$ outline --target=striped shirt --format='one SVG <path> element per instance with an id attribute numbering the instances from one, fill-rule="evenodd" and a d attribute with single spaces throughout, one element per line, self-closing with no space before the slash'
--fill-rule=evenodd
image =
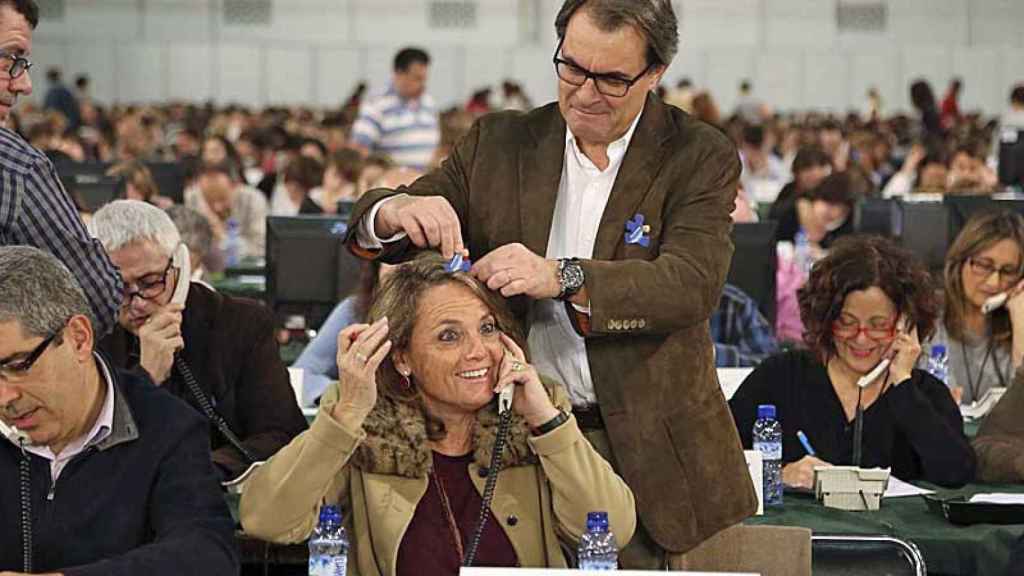
<path id="1" fill-rule="evenodd" d="M 403 100 L 392 87 L 383 95 L 363 105 L 352 129 L 352 139 L 355 144 L 366 148 L 372 153 L 383 153 L 389 155 L 396 164 L 420 170 L 428 169 L 440 140 L 440 131 L 438 114 L 432 98 L 425 94 L 415 100 Z"/>
<path id="2" fill-rule="evenodd" d="M 50 160 L 15 133 L 0 126 L 0 245 L 30 245 L 49 252 L 63 262 L 76 278 L 90 304 L 97 323 L 95 328 L 97 339 L 109 333 L 115 324 L 122 299 L 122 280 L 99 241 L 90 237 L 69 196 L 62 185 Z"/>
<path id="3" fill-rule="evenodd" d="M 755 367 L 765 358 L 778 352 L 779 348 L 770 324 L 760 312 L 755 301 L 735 285 L 725 284 L 718 308 L 710 318 L 710 332 L 715 348 L 716 367 Z"/>

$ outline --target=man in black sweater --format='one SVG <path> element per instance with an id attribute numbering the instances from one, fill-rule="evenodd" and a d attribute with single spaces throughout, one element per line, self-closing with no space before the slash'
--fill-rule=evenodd
<path id="1" fill-rule="evenodd" d="M 0 438 L 0 571 L 45 572 L 79 576 L 192 574 L 233 575 L 240 569 L 233 539 L 233 524 L 219 489 L 210 457 L 207 426 L 202 418 L 181 401 L 140 377 L 111 368 L 94 350 L 93 314 L 74 276 L 51 255 L 31 247 L 0 247 L 0 423 L 4 438 Z"/>

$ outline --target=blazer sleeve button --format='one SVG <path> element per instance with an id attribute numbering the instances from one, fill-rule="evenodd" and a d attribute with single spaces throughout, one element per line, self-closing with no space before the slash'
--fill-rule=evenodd
<path id="1" fill-rule="evenodd" d="M 513 514 L 507 517 L 506 521 L 507 525 L 513 527 L 517 525 L 519 520 L 517 516 Z"/>
<path id="2" fill-rule="evenodd" d="M 482 478 L 486 478 L 487 477 L 489 473 L 489 469 L 486 467 L 479 467 L 477 471 L 478 476 Z"/>

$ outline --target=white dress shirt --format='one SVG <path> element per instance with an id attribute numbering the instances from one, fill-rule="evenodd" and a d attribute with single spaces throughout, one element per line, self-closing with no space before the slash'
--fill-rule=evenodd
<path id="1" fill-rule="evenodd" d="M 546 255 L 548 259 L 572 258 L 591 259 L 601 219 L 624 157 L 640 117 L 639 113 L 624 136 L 608 145 L 609 164 L 603 172 L 580 150 L 572 133 L 567 126 L 563 167 Z M 528 341 L 533 363 L 539 373 L 556 378 L 565 386 L 573 405 L 593 404 L 597 402 L 587 356 L 585 341 L 574 329 L 563 302 L 547 299 L 536 302 Z"/>
<path id="2" fill-rule="evenodd" d="M 563 168 L 545 257 L 549 259 L 570 258 L 591 259 L 600 222 L 623 160 L 641 116 L 642 109 L 624 136 L 608 145 L 609 164 L 603 172 L 580 150 L 572 133 L 567 126 Z M 537 301 L 528 340 L 532 360 L 539 373 L 556 378 L 566 387 L 573 406 L 597 403 L 587 357 L 585 341 L 574 329 L 562 301 L 547 299 Z M 384 244 L 405 238 L 404 232 L 385 239 L 376 236 L 373 225 L 377 212 L 384 203 L 396 197 L 378 201 L 360 222 L 355 239 L 363 249 L 380 249 Z"/>

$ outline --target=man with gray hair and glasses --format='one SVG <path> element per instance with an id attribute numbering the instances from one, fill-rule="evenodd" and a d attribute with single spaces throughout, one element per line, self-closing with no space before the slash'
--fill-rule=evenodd
<path id="1" fill-rule="evenodd" d="M 736 149 L 721 132 L 664 103 L 653 93 L 678 49 L 678 24 L 670 0 L 565 0 L 554 22 L 558 43 L 551 62 L 559 101 L 526 113 L 505 112 L 482 117 L 441 168 L 405 187 L 370 191 L 355 206 L 347 240 L 355 253 L 391 263 L 403 260 L 412 246 L 437 248 L 447 259 L 457 253 L 473 257 L 472 274 L 512 301 L 528 326 L 530 353 L 539 370 L 565 383 L 573 404 L 573 416 L 595 448 L 614 466 L 636 495 L 640 523 L 634 538 L 620 556 L 623 568 L 656 569 L 679 562 L 668 554 L 681 554 L 756 511 L 756 501 L 736 429 L 717 381 L 708 321 L 717 307 L 732 254 L 730 231 L 740 165 Z"/>
<path id="2" fill-rule="evenodd" d="M 185 404 L 141 377 L 111 367 L 94 349 L 96 335 L 91 309 L 73 274 L 54 257 L 34 247 L 0 247 L 0 433 L 0 573 L 61 573 L 69 576 L 145 574 L 149 576 L 188 574 L 233 575 L 239 570 L 231 519 L 211 465 L 206 423 Z"/>
<path id="3" fill-rule="evenodd" d="M 43 153 L 32 147 L 17 134 L 5 127 L 7 119 L 19 96 L 32 94 L 32 84 L 29 74 L 33 31 L 38 23 L 38 8 L 33 0 L 0 0 L 0 245 L 32 245 L 52 253 L 71 269 L 82 286 L 97 321 L 94 327 L 100 336 L 109 332 L 114 325 L 121 289 L 120 277 L 97 242 L 90 238 L 70 198 L 59 181 L 53 166 Z"/>

